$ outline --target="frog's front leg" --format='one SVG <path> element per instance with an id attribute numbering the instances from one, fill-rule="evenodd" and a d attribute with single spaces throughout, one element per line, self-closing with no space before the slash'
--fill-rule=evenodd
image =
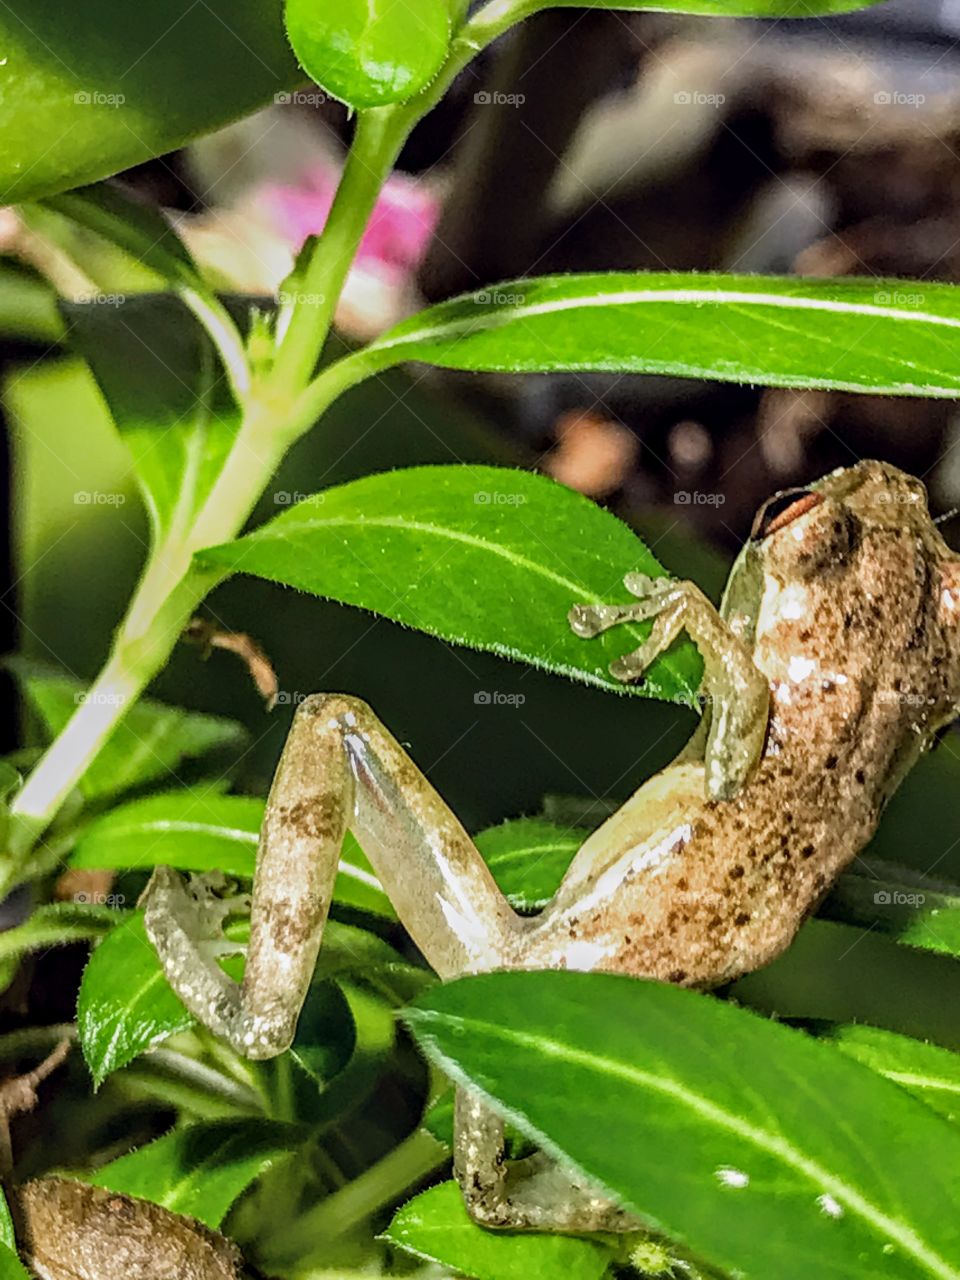
<path id="1" fill-rule="evenodd" d="M 232 981 L 216 962 L 224 940 L 216 940 L 215 908 L 169 868 L 158 868 L 144 894 L 147 929 L 171 985 L 196 1018 L 247 1057 L 273 1057 L 289 1047 L 313 973 L 331 899 L 343 837 L 348 827 L 355 833 L 407 930 L 441 978 L 518 964 L 527 923 L 513 912 L 466 832 L 408 756 L 363 701 L 341 695 L 313 695 L 298 708 L 268 799 L 256 865 L 249 945 L 243 984 Z"/>
<path id="2" fill-rule="evenodd" d="M 743 642 L 736 636 L 694 582 L 652 578 L 639 574 L 627 574 L 623 583 L 639 600 L 628 605 L 576 605 L 569 614 L 570 625 L 577 635 L 588 639 L 625 622 L 656 619 L 648 638 L 638 649 L 611 663 L 611 674 L 626 682 L 636 679 L 685 631 L 696 645 L 704 661 L 703 685 L 709 698 L 705 713 L 708 719 L 705 753 L 707 796 L 712 799 L 729 799 L 739 790 L 762 755 L 769 713 L 769 686 Z"/>

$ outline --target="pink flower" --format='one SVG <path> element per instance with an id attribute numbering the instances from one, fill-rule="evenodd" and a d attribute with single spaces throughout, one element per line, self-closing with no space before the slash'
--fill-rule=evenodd
<path id="1" fill-rule="evenodd" d="M 366 273 L 378 276 L 390 287 L 399 286 L 411 275 L 423 257 L 439 217 L 440 207 L 438 197 L 422 182 L 400 173 L 390 177 L 380 195 L 359 248 L 355 266 Z M 271 185 L 262 190 L 264 203 L 275 219 L 280 232 L 296 252 L 308 236 L 321 231 L 331 208 L 339 174 L 334 167 L 326 166 L 314 168 L 306 184 L 297 187 Z"/>

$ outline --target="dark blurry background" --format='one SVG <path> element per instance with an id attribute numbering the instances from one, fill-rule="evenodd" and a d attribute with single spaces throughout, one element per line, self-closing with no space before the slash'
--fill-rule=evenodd
<path id="1" fill-rule="evenodd" d="M 565 10 L 531 19 L 469 69 L 406 146 L 400 166 L 436 211 L 430 243 L 383 266 L 373 253 L 337 315 L 347 340 L 368 336 L 413 306 L 529 273 L 617 269 L 693 269 L 954 280 L 960 278 L 960 0 L 897 0 L 829 21 L 765 23 Z M 960 501 L 957 413 L 953 403 L 791 392 L 633 376 L 466 376 L 419 368 L 387 375 L 354 391 L 292 453 L 266 492 L 253 523 L 271 517 L 291 498 L 374 471 L 426 462 L 483 462 L 537 466 L 605 503 L 641 531 L 669 570 L 699 580 L 715 597 L 753 510 L 766 495 L 867 455 L 888 459 L 924 478 L 938 510 Z M 619 800 L 676 751 L 694 724 L 687 711 L 592 691 L 250 579 L 236 579 L 214 593 L 205 614 L 223 626 L 252 633 L 271 657 L 288 700 L 269 716 L 237 661 L 182 645 L 153 691 L 162 699 L 243 719 L 253 735 L 237 781 L 245 789 L 265 790 L 298 696 L 319 689 L 350 691 L 368 700 L 471 829 L 539 808 L 548 792 Z M 0 340 L 7 444 L 14 461 L 0 643 L 88 679 L 98 668 L 139 569 L 146 531 L 125 458 L 91 377 L 59 345 L 50 292 L 37 275 L 38 245 L 0 210 Z M 277 287 L 316 197 L 316 219 L 352 126 L 337 103 L 290 102 L 123 176 L 127 188 L 174 211 L 192 247 L 233 293 L 268 295 Z M 951 823 L 932 812 L 924 833 L 894 819 L 885 854 L 960 876 Z M 833 988 L 857 989 L 857 968 L 836 965 L 827 933 L 812 972 L 829 974 L 829 986 L 795 999 L 828 1017 Z M 957 745 L 949 741 L 933 775 L 940 796 L 960 779 Z M 883 972 L 886 945 L 867 937 L 857 952 L 866 971 Z M 921 955 L 943 1001 L 960 997 L 960 986 Z M 113 506 L 84 505 L 77 493 L 109 490 L 126 496 Z M 811 971 L 811 956 L 794 951 L 783 974 Z M 523 695 L 522 703 L 475 701 L 483 690 Z M 8 749 L 22 727 L 13 713 L 2 724 Z M 903 1022 L 916 1016 L 905 994 Z M 766 980 L 751 981 L 761 1003 Z"/>

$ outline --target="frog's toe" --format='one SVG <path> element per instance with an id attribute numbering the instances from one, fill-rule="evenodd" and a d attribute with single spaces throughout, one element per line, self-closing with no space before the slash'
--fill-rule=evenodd
<path id="1" fill-rule="evenodd" d="M 574 633 L 581 638 L 592 638 L 599 634 L 607 627 L 611 625 L 611 613 L 616 611 L 610 606 L 574 605 L 568 613 L 568 623 Z"/>
<path id="2" fill-rule="evenodd" d="M 640 649 L 616 659 L 610 664 L 609 671 L 614 678 L 625 683 L 635 682 L 641 679 L 649 663 L 643 649 Z"/>

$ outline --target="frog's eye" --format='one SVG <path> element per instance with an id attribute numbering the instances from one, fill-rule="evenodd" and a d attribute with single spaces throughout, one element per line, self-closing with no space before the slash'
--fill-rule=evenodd
<path id="1" fill-rule="evenodd" d="M 751 540 L 760 541 L 782 529 L 820 504 L 823 500 L 821 493 L 801 488 L 795 488 L 782 491 L 768 499 L 757 512 L 751 532 Z"/>

